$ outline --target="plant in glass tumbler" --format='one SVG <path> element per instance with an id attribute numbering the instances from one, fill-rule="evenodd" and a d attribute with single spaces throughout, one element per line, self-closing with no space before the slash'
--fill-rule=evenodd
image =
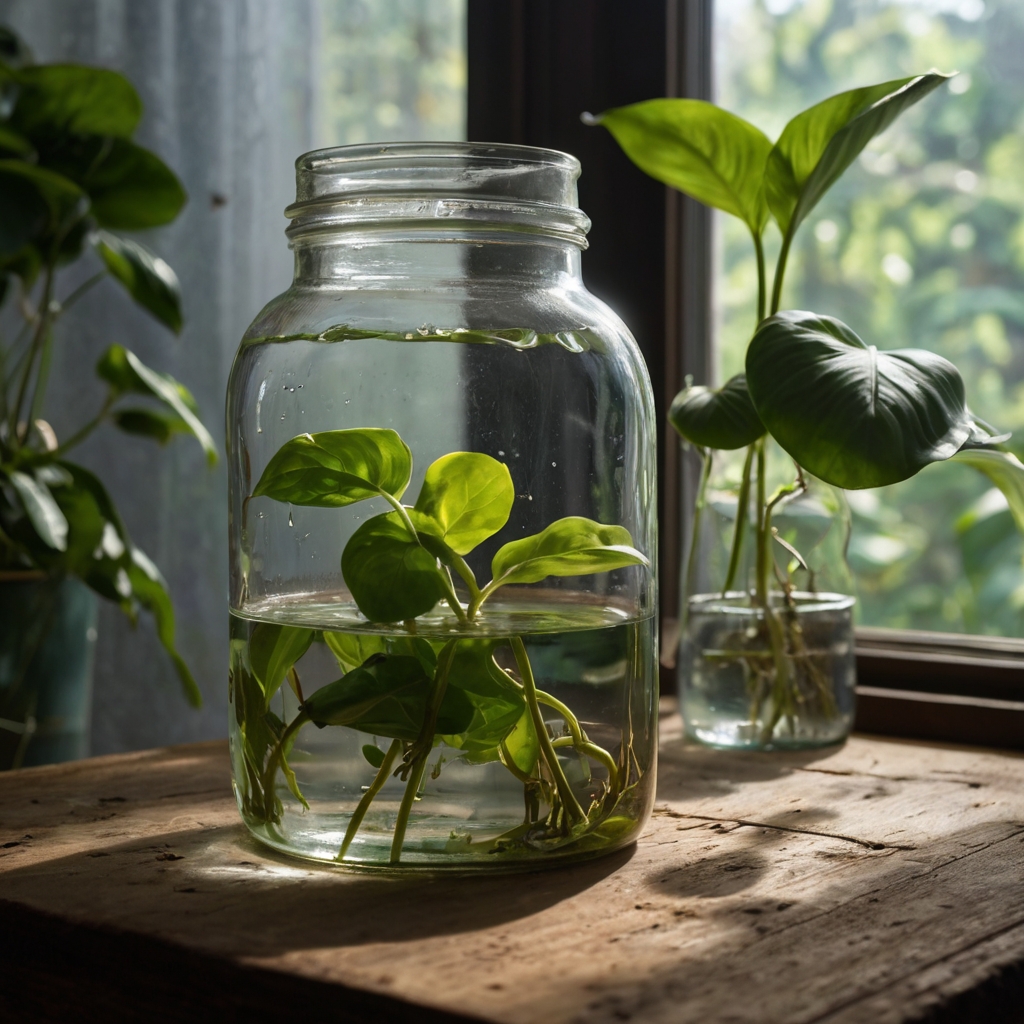
<path id="1" fill-rule="evenodd" d="M 682 710 L 690 736 L 716 745 L 757 747 L 814 745 L 842 740 L 852 724 L 853 659 L 849 597 L 818 592 L 820 565 L 798 541 L 798 529 L 778 524 L 814 491 L 841 510 L 839 490 L 877 487 L 907 479 L 932 463 L 956 458 L 978 469 L 1005 493 L 1019 527 L 1024 531 L 1024 466 L 1000 445 L 1006 439 L 968 409 L 963 382 L 956 366 L 932 352 L 918 349 L 880 350 L 830 315 L 780 309 L 787 260 L 797 228 L 873 137 L 951 76 L 933 72 L 836 94 L 792 118 L 774 144 L 754 125 L 708 102 L 686 99 L 657 99 L 611 110 L 587 122 L 604 125 L 641 170 L 702 202 L 740 218 L 751 231 L 758 271 L 757 323 L 747 350 L 745 370 L 717 389 L 689 384 L 673 401 L 669 420 L 704 460 L 687 571 L 680 672 Z M 716 578 L 704 593 L 693 593 L 702 563 L 701 521 L 715 504 L 732 529 Z M 772 219 L 782 235 L 769 298 L 762 238 Z M 724 463 L 733 473 L 732 498 L 725 500 L 713 476 Z M 722 453 L 746 449 L 741 466 Z M 772 438 L 786 456 L 769 447 Z M 831 559 L 844 557 L 841 544 Z"/>
<path id="2" fill-rule="evenodd" d="M 140 98 L 128 80 L 113 71 L 71 64 L 34 65 L 25 45 L 7 30 L 0 31 L 0 294 L 20 315 L 20 323 L 0 345 L 0 577 L 41 585 L 50 593 L 75 576 L 96 593 L 117 603 L 133 621 L 141 607 L 153 614 L 159 639 L 170 655 L 188 700 L 198 706 L 201 695 L 176 647 L 173 609 L 160 571 L 133 543 L 107 491 L 96 474 L 68 460 L 68 453 L 103 423 L 164 443 L 180 432 L 194 435 L 213 463 L 217 453 L 188 390 L 170 376 L 150 369 L 122 344 L 110 344 L 95 369 L 104 390 L 94 416 L 68 436 L 60 439 L 42 417 L 48 376 L 57 353 L 55 330 L 63 314 L 104 277 L 112 276 L 139 305 L 176 333 L 182 322 L 178 282 L 172 268 L 137 242 L 110 232 L 151 228 L 173 221 L 187 199 L 179 181 L 157 156 L 131 141 L 142 112 Z M 22 675 L 3 679 L 4 718 L 17 718 L 31 686 L 24 673 L 34 651 L 20 649 L 10 660 Z M 59 271 L 83 258 L 88 250 L 94 251 L 98 270 L 66 295 L 58 297 Z M 40 623 L 52 613 L 42 607 Z"/>
<path id="3" fill-rule="evenodd" d="M 550 576 L 577 576 L 648 564 L 625 528 L 574 516 L 556 520 L 539 533 L 506 543 L 493 555 L 491 580 L 482 587 L 464 557 L 508 523 L 516 493 L 506 464 L 479 452 L 452 452 L 431 463 L 414 506 L 400 501 L 412 477 L 412 452 L 392 429 L 360 428 L 299 435 L 283 445 L 268 463 L 251 495 L 296 505 L 338 508 L 380 497 L 393 509 L 365 520 L 346 543 L 340 562 L 344 579 L 371 632 L 330 631 L 260 622 L 233 646 L 230 686 L 238 733 L 235 754 L 245 769 L 236 775 L 242 814 L 261 829 L 273 829 L 283 811 L 275 784 L 279 770 L 294 798 L 309 809 L 288 761 L 298 732 L 305 725 L 342 727 L 390 741 L 385 750 L 367 743 L 361 752 L 377 773 L 350 816 L 335 859 L 343 861 L 385 783 L 397 775 L 405 787 L 390 829 L 390 863 L 399 863 L 411 811 L 423 787 L 432 752 L 440 746 L 471 765 L 501 764 L 523 787 L 524 813 L 522 825 L 478 843 L 484 853 L 515 854 L 518 847 L 557 848 L 590 837 L 595 849 L 612 844 L 633 825 L 633 817 L 616 815 L 638 781 L 628 737 L 615 756 L 590 739 L 574 712 L 559 699 L 539 689 L 522 636 L 489 630 L 485 605 L 502 586 L 537 583 Z M 296 664 L 316 641 L 330 649 L 343 675 L 305 696 Z M 458 625 L 442 634 L 420 634 L 418 620 L 441 602 L 450 608 Z M 296 696 L 298 712 L 287 723 L 269 707 L 285 681 Z M 565 725 L 560 732 L 549 728 L 541 706 L 553 709 Z M 459 577 L 470 596 L 464 606 L 455 592 L 452 573 Z M 464 849 L 474 841 L 470 834 L 449 840 Z M 438 778 L 446 755 L 441 754 L 430 776 Z"/>

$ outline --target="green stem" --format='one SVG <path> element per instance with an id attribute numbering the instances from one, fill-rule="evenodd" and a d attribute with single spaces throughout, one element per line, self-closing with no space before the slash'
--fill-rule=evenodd
<path id="1" fill-rule="evenodd" d="M 608 751 L 593 743 L 588 741 L 577 743 L 573 736 L 568 737 L 561 737 L 553 741 L 553 748 L 571 746 L 576 750 L 589 756 L 603 764 L 609 775 L 609 787 L 613 793 L 618 787 L 618 767 Z"/>
<path id="2" fill-rule="evenodd" d="M 285 729 L 270 756 L 263 774 L 262 783 L 265 820 L 270 821 L 273 815 L 273 799 L 274 781 L 285 747 L 293 735 L 305 724 L 311 719 L 304 711 L 299 713 Z"/>
<path id="3" fill-rule="evenodd" d="M 685 592 L 683 599 L 682 620 L 684 627 L 688 617 L 689 600 L 693 595 L 700 538 L 700 527 L 705 504 L 706 490 L 712 469 L 713 457 L 710 449 L 698 449 L 702 459 L 702 471 L 694 511 L 690 545 L 684 582 Z"/>
<path id="4" fill-rule="evenodd" d="M 107 276 L 108 271 L 104 269 L 88 279 L 71 292 L 67 298 L 60 303 L 61 309 L 63 311 L 69 308 L 101 280 Z"/>
<path id="5" fill-rule="evenodd" d="M 770 315 L 774 315 L 779 309 L 786 265 L 793 237 L 792 227 L 784 236 L 776 267 L 773 286 L 770 311 Z"/>
<path id="6" fill-rule="evenodd" d="M 524 686 L 524 692 L 542 753 L 564 807 L 569 815 L 577 820 L 584 820 L 586 816 L 575 796 L 563 772 L 540 710 L 536 685 L 532 670 L 522 638 L 515 636 L 510 638 L 510 642 Z"/>
<path id="7" fill-rule="evenodd" d="M 500 759 L 503 765 L 516 779 L 524 784 L 536 784 L 538 780 L 522 771 L 515 762 L 513 757 L 507 746 L 507 742 L 503 739 L 499 745 L 499 753 Z"/>
<path id="8" fill-rule="evenodd" d="M 426 765 L 426 757 L 416 762 L 408 779 L 396 822 L 390 856 L 390 863 L 397 864 L 400 860 L 402 848 L 410 814 Z"/>
<path id="9" fill-rule="evenodd" d="M 753 233 L 753 239 L 756 253 L 758 280 L 757 325 L 759 326 L 765 315 L 766 288 L 766 275 L 765 262 L 762 239 L 760 233 Z"/>
<path id="10" fill-rule="evenodd" d="M 755 583 L 757 601 L 763 607 L 767 607 L 768 597 L 768 555 L 765 522 L 766 492 L 765 467 L 766 462 L 765 451 L 765 439 L 763 438 L 756 442 L 757 452 L 757 482 L 756 579 Z"/>
<path id="11" fill-rule="evenodd" d="M 452 566 L 466 585 L 470 594 L 470 608 L 474 608 L 474 602 L 479 602 L 475 605 L 478 609 L 482 594 L 472 570 L 466 562 L 463 557 L 452 551 L 450 558 Z M 468 618 L 473 619 L 472 615 L 467 613 Z"/>
<path id="12" fill-rule="evenodd" d="M 722 591 L 723 599 L 733 585 L 738 568 L 749 509 L 749 498 L 753 460 L 755 452 L 755 445 L 750 445 L 747 450 L 737 504 L 737 514 L 726 579 Z"/>
<path id="13" fill-rule="evenodd" d="M 370 805 L 383 787 L 390 775 L 392 767 L 402 748 L 402 741 L 394 738 L 370 786 L 363 795 L 351 818 L 338 854 L 335 859 L 339 861 L 343 860 L 347 851 L 355 837 L 368 810 Z"/>
<path id="14" fill-rule="evenodd" d="M 52 454 L 52 458 L 58 458 L 85 439 L 88 435 L 102 423 L 117 396 L 111 393 L 107 397 L 97 415 L 57 448 Z"/>
<path id="15" fill-rule="evenodd" d="M 36 358 L 49 327 L 51 316 L 50 306 L 54 281 L 54 266 L 47 265 L 44 281 L 43 291 L 38 310 L 39 319 L 29 347 L 28 355 L 14 402 L 10 410 L 9 437 L 20 448 L 26 438 L 19 437 L 18 428 L 21 409 L 26 397 Z"/>
<path id="16" fill-rule="evenodd" d="M 566 705 L 551 695 L 538 689 L 537 696 L 538 702 L 554 709 L 564 718 L 575 741 L 581 744 L 589 740 L 574 714 Z"/>

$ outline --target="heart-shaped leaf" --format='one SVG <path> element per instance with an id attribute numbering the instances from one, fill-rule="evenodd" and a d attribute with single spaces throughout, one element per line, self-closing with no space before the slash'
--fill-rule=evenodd
<path id="1" fill-rule="evenodd" d="M 434 535 L 459 555 L 466 555 L 481 542 L 499 531 L 508 520 L 515 497 L 514 486 L 507 466 L 485 454 L 468 452 L 454 452 L 441 457 L 429 466 L 414 509 L 437 526 L 434 530 L 429 523 L 422 523 L 422 530 Z"/>
<path id="2" fill-rule="evenodd" d="M 412 470 L 412 453 L 394 430 L 379 428 L 356 428 L 300 435 L 285 443 L 270 460 L 253 492 L 254 496 L 265 495 L 279 501 L 321 507 L 341 507 L 387 493 L 399 499 L 408 485 Z"/>
<path id="3" fill-rule="evenodd" d="M 886 129 L 898 115 L 952 77 L 931 71 L 924 75 L 896 80 L 837 94 L 800 113 L 788 123 L 768 156 L 765 174 L 765 191 L 768 206 L 784 234 L 791 235 L 814 206 L 850 165 L 872 138 Z"/>
<path id="4" fill-rule="evenodd" d="M 765 165 L 773 144 L 760 130 L 741 118 L 703 100 L 666 98 L 650 100 L 609 110 L 595 118 L 584 116 L 587 123 L 604 125 L 610 131 L 629 158 L 650 176 L 691 196 L 701 202 L 734 215 L 744 221 L 755 236 L 761 234 L 769 217 L 763 185 Z"/>
<path id="5" fill-rule="evenodd" d="M 757 414 L 747 388 L 745 375 L 741 373 L 734 376 L 719 389 L 691 385 L 678 393 L 670 407 L 669 420 L 682 437 L 696 445 L 719 450 L 732 450 L 747 446 L 764 434 L 765 429 Z"/>
<path id="6" fill-rule="evenodd" d="M 312 642 L 314 634 L 312 629 L 269 623 L 260 623 L 255 628 L 249 642 L 250 663 L 253 673 L 264 689 L 266 707 L 270 701 L 284 681 L 288 670 L 305 654 Z"/>
<path id="7" fill-rule="evenodd" d="M 849 327 L 834 318 L 801 311 L 785 311 L 764 321 L 749 345 L 746 362 L 747 384 L 759 416 L 773 437 L 799 464 L 824 481 L 848 489 L 876 487 L 906 479 L 930 463 L 950 458 L 971 434 L 971 420 L 965 406 L 963 382 L 955 366 L 938 355 L 924 350 L 881 351 L 866 345 Z"/>
<path id="8" fill-rule="evenodd" d="M 155 371 L 146 366 L 129 350 L 115 343 L 108 348 L 97 364 L 96 373 L 119 393 L 132 392 L 144 394 L 158 399 L 168 406 L 186 425 L 200 443 L 206 454 L 208 463 L 212 464 L 217 461 L 217 449 L 213 439 L 197 415 L 195 401 L 188 389 L 169 375 Z"/>
<path id="9" fill-rule="evenodd" d="M 21 160 L 5 159 L 0 161 L 0 258 L 12 256 L 28 243 L 42 235 L 75 214 L 76 209 L 85 202 L 84 194 L 73 182 L 56 173 Z"/>
<path id="10" fill-rule="evenodd" d="M 357 529 L 343 549 L 341 564 L 343 577 L 360 611 L 372 622 L 397 622 L 415 618 L 431 609 L 444 595 L 442 579 L 434 557 L 410 534 L 397 511 L 371 518 Z"/>
<path id="11" fill-rule="evenodd" d="M 20 91 L 11 119 L 13 126 L 23 134 L 33 138 L 65 134 L 110 136 L 128 139 L 137 126 L 142 114 L 142 103 L 135 89 L 123 75 L 107 69 L 71 64 L 47 64 L 23 68 L 15 75 Z"/>
<path id="12" fill-rule="evenodd" d="M 631 565 L 649 565 L 648 558 L 634 548 L 630 532 L 621 526 L 606 526 L 583 517 L 567 517 L 553 522 L 540 533 L 506 544 L 497 551 L 492 562 L 493 585 L 536 583 L 549 576 L 574 576 L 609 571 Z"/>
<path id="13" fill-rule="evenodd" d="M 355 670 L 315 692 L 302 707 L 316 726 L 341 725 L 374 735 L 413 741 L 418 738 L 426 713 L 432 681 L 417 658 L 403 656 L 384 656 Z M 456 734 L 462 732 L 472 720 L 475 709 L 463 692 L 456 688 L 447 688 L 436 720 L 438 734 Z"/>
<path id="14" fill-rule="evenodd" d="M 88 168 L 81 177 L 70 174 L 70 169 L 57 164 L 78 181 L 90 196 L 92 213 L 101 226 L 121 230 L 139 230 L 164 225 L 174 220 L 187 201 L 187 195 L 177 176 L 154 153 L 125 139 L 114 139 L 100 162 Z"/>
<path id="15" fill-rule="evenodd" d="M 136 242 L 120 238 L 105 231 L 100 231 L 95 234 L 94 244 L 108 270 L 126 289 L 135 301 L 176 333 L 180 332 L 182 321 L 180 285 L 176 274 L 168 264 Z"/>

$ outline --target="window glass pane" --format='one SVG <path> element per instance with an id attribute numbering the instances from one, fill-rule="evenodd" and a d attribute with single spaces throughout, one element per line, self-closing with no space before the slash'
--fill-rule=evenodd
<path id="1" fill-rule="evenodd" d="M 327 145 L 341 145 L 375 141 L 420 140 L 457 140 L 465 138 L 465 0 L 327 0 L 323 7 L 321 122 Z"/>
<path id="2" fill-rule="evenodd" d="M 961 72 L 875 140 L 800 228 L 786 277 L 782 306 L 834 314 L 879 348 L 923 347 L 945 355 L 961 369 L 973 411 L 1002 429 L 1018 431 L 1009 445 L 1024 455 L 1024 66 L 1024 3 L 1006 0 L 716 0 L 716 102 L 760 126 L 774 140 L 790 116 L 835 92 L 939 68 Z M 849 557 L 857 582 L 860 622 L 868 625 L 1024 636 L 1024 547 L 1000 493 L 967 467 L 941 463 L 896 486 L 849 494 L 855 522 Z M 721 216 L 718 239 L 719 370 L 722 380 L 740 369 L 755 316 L 756 272 L 749 235 L 738 221 Z"/>

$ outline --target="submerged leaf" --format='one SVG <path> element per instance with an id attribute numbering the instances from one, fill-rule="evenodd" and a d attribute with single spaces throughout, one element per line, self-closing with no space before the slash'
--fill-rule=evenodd
<path id="1" fill-rule="evenodd" d="M 284 681 L 289 670 L 305 654 L 312 642 L 314 634 L 313 629 L 268 623 L 259 623 L 255 628 L 249 642 L 250 663 L 253 673 L 263 688 L 266 706 Z"/>
<path id="2" fill-rule="evenodd" d="M 711 449 L 730 450 L 746 447 L 764 434 L 765 429 L 758 416 L 747 388 L 745 373 L 734 376 L 719 389 L 691 385 L 677 394 L 669 410 L 669 420 L 682 437 L 694 444 Z"/>
<path id="3" fill-rule="evenodd" d="M 785 311 L 763 322 L 748 347 L 746 371 L 749 390 L 761 420 L 781 446 L 803 467 L 827 483 L 850 489 L 882 486 L 911 477 L 927 464 L 950 458 L 970 436 L 972 421 L 964 403 L 964 385 L 956 367 L 938 355 L 924 350 L 881 351 L 864 343 L 849 327 L 834 318 L 801 311 Z"/>
<path id="4" fill-rule="evenodd" d="M 324 507 L 341 507 L 387 493 L 399 499 L 408 485 L 412 470 L 412 456 L 408 447 L 394 430 L 382 428 L 357 428 L 299 435 L 286 442 L 274 455 L 264 470 L 253 492 L 253 497 L 264 495 L 279 501 L 300 505 Z"/>
<path id="5" fill-rule="evenodd" d="M 609 571 L 631 565 L 649 565 L 648 559 L 633 546 L 631 535 L 624 527 L 603 525 L 586 518 L 573 516 L 557 520 L 538 534 L 508 543 L 498 550 L 492 562 L 493 582 L 500 585 L 515 583 L 535 583 L 549 576 L 574 576 Z"/>

